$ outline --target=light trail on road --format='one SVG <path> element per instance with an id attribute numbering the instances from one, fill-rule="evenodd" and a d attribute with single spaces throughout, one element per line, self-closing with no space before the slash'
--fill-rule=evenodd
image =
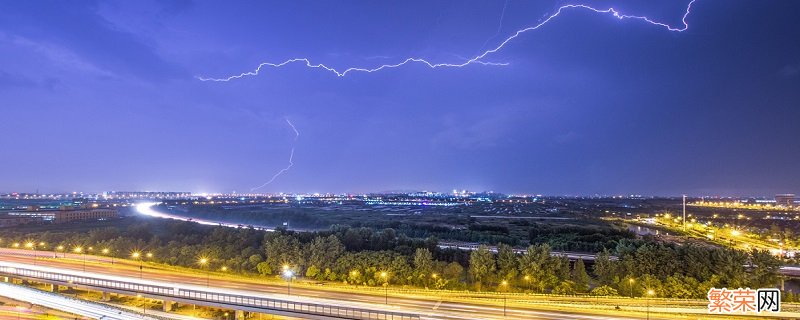
<path id="1" fill-rule="evenodd" d="M 176 215 L 166 214 L 155 210 L 152 208 L 160 203 L 148 202 L 146 203 L 140 203 L 136 204 L 136 211 L 140 214 L 147 216 L 191 222 L 193 222 L 204 225 L 229 227 L 234 228 L 250 227 L 250 225 L 235 224 L 217 221 L 212 221 Z M 275 230 L 269 227 L 252 225 L 254 229 L 271 232 Z"/>
<path id="2" fill-rule="evenodd" d="M 356 287 L 346 290 L 334 287 L 330 288 L 311 286 L 293 286 L 291 299 L 300 302 L 321 303 L 325 304 L 332 303 L 339 305 L 360 308 L 380 308 L 384 310 L 420 314 L 425 319 L 451 319 L 455 320 L 476 319 L 503 319 L 502 295 L 481 298 L 473 297 L 466 293 L 455 296 L 435 296 L 433 290 L 424 294 L 401 291 L 391 293 L 389 306 L 384 305 L 384 295 L 367 290 L 360 293 Z M 637 319 L 628 312 L 635 311 L 644 312 L 643 301 L 624 299 L 607 299 L 599 297 L 588 297 L 584 299 L 565 297 L 529 297 L 508 295 L 507 319 L 573 319 L 588 320 Z M 155 269 L 158 267 L 145 268 L 145 280 L 139 280 L 137 268 L 133 265 L 107 264 L 99 263 L 87 267 L 87 273 L 96 276 L 120 278 L 151 283 L 175 285 L 182 287 L 225 292 L 235 292 L 258 295 L 269 298 L 286 300 L 286 286 L 279 283 L 228 277 L 220 278 L 217 274 L 211 277 L 209 290 L 205 285 L 207 276 L 179 270 L 172 271 Z M 668 314 L 651 315 L 651 319 L 664 319 L 685 318 L 686 314 L 705 315 L 705 304 L 690 308 L 686 306 L 673 306 L 669 303 L 662 307 Z M 80 273 L 80 265 L 59 259 L 46 259 L 37 261 L 37 265 L 48 265 L 61 272 L 67 271 Z M 25 253 L 25 250 L 0 249 L 0 261 L 13 261 L 31 266 L 29 256 L 10 256 L 7 252 L 16 252 Z M 623 311 L 612 310 L 614 305 L 622 306 Z M 42 257 L 48 257 L 44 251 Z"/>
<path id="3" fill-rule="evenodd" d="M 147 317 L 141 314 L 133 313 L 87 301 L 74 299 L 55 294 L 45 292 L 20 286 L 0 282 L 0 295 L 14 300 L 21 301 L 46 307 L 52 309 L 59 310 L 94 319 L 141 320 L 158 320 L 155 318 Z"/>

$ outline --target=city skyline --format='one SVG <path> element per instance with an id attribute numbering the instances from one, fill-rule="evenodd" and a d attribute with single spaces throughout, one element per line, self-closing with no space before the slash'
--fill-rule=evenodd
<path id="1" fill-rule="evenodd" d="M 800 38 L 793 19 L 800 11 L 796 3 L 698 0 L 686 18 L 688 29 L 678 33 L 645 23 L 584 11 L 568 11 L 534 32 L 526 33 L 484 61 L 509 65 L 471 65 L 455 69 L 410 65 L 369 74 L 355 73 L 342 77 L 296 65 L 266 70 L 258 75 L 223 83 L 200 82 L 197 76 L 222 77 L 251 70 L 260 63 L 302 57 L 340 69 L 355 66 L 374 67 L 417 56 L 439 63 L 464 61 L 496 46 L 519 29 L 538 24 L 565 3 L 486 2 L 455 5 L 449 2 L 360 3 L 244 3 L 240 6 L 187 2 L 156 3 L 94 2 L 59 3 L 19 2 L 5 4 L 0 12 L 0 58 L 14 63 L 0 66 L 0 97 L 5 120 L 0 163 L 0 192 L 101 192 L 105 190 L 184 190 L 194 192 L 248 192 L 290 167 L 257 193 L 360 193 L 393 190 L 492 190 L 512 194 L 583 195 L 606 194 L 760 196 L 800 192 L 800 174 L 796 167 L 800 91 L 800 44 L 785 39 Z M 647 16 L 680 27 L 689 1 L 640 3 L 619 1 L 591 3 L 597 8 L 613 8 L 624 14 Z"/>

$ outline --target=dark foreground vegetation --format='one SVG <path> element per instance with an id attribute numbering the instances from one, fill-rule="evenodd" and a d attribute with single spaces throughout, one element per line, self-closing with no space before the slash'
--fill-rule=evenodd
<path id="1" fill-rule="evenodd" d="M 188 222 L 142 218 L 127 218 L 116 221 L 96 222 L 90 224 L 54 225 L 47 228 L 31 227 L 0 231 L 3 245 L 10 246 L 14 243 L 46 242 L 39 250 L 53 250 L 59 246 L 93 248 L 98 255 L 102 249 L 109 249 L 109 255 L 128 257 L 135 251 L 152 252 L 154 262 L 199 268 L 198 259 L 205 256 L 211 263 L 204 267 L 216 270 L 225 266 L 228 270 L 253 275 L 279 275 L 284 264 L 290 266 L 298 276 L 321 281 L 335 281 L 372 286 L 390 284 L 434 288 L 547 293 L 640 296 L 648 290 L 653 290 L 657 296 L 679 298 L 703 298 L 710 287 L 774 287 L 778 281 L 779 260 L 764 252 L 746 252 L 689 245 L 679 246 L 659 243 L 652 239 L 621 239 L 598 243 L 598 258 L 591 266 L 580 260 L 573 262 L 563 257 L 551 256 L 551 248 L 546 239 L 563 239 L 591 236 L 583 233 L 565 233 L 560 230 L 544 229 L 533 236 L 534 244 L 528 247 L 526 254 L 515 254 L 509 245 L 499 243 L 495 254 L 485 246 L 471 252 L 438 248 L 436 238 L 411 238 L 390 228 L 379 230 L 361 227 L 335 226 L 328 230 L 312 232 L 295 232 L 283 230 L 267 232 L 246 228 L 211 227 Z"/>

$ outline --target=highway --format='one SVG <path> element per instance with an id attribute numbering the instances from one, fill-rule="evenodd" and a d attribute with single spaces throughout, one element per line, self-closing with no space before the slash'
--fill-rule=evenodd
<path id="1" fill-rule="evenodd" d="M 416 313 L 424 319 L 501 319 L 514 317 L 524 319 L 579 319 L 588 320 L 611 319 L 640 319 L 644 314 L 640 313 L 634 317 L 624 311 L 633 310 L 644 311 L 644 299 L 560 297 L 540 298 L 527 296 L 509 295 L 505 299 L 500 295 L 492 295 L 493 299 L 487 299 L 485 295 L 461 293 L 456 295 L 443 293 L 440 300 L 433 293 L 419 294 L 390 291 L 389 304 L 385 306 L 385 298 L 381 289 L 370 288 L 361 293 L 334 287 L 303 285 L 292 285 L 291 296 L 286 295 L 287 288 L 284 284 L 273 282 L 259 283 L 259 279 L 250 279 L 212 276 L 208 278 L 209 290 L 242 292 L 279 298 L 321 303 L 376 308 L 392 311 Z M 52 259 L 53 252 L 37 252 L 9 249 L 0 249 L 0 260 L 33 265 L 32 255 L 40 256 L 35 263 L 40 266 L 45 265 L 63 271 L 79 271 L 83 269 L 81 255 L 68 255 L 68 259 Z M 207 279 L 203 273 L 174 271 L 145 267 L 142 273 L 143 280 L 205 288 Z M 87 256 L 86 270 L 87 274 L 106 275 L 137 281 L 139 277 L 138 265 L 130 261 L 111 265 L 105 257 Z M 663 311 L 700 314 L 704 313 L 702 302 L 698 300 L 693 306 L 678 308 L 656 300 L 651 302 L 653 311 Z M 651 315 L 651 319 L 675 319 L 673 315 Z M 503 317 L 503 300 L 507 302 L 506 317 Z M 623 311 L 612 310 L 615 304 L 621 306 Z"/>
<path id="2" fill-rule="evenodd" d="M 44 292 L 37 290 L 15 285 L 0 282 L 0 295 L 12 299 L 42 306 L 52 309 L 58 310 L 94 319 L 133 320 L 159 320 L 157 319 L 144 316 L 143 314 L 130 312 L 105 305 L 66 297 L 61 295 Z"/>

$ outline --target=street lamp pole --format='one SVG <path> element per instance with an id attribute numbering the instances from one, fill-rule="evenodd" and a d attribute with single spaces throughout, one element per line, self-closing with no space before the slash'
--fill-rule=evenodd
<path id="1" fill-rule="evenodd" d="M 633 285 L 635 281 L 633 278 L 629 278 L 630 290 L 630 297 L 633 298 Z"/>
<path id="2" fill-rule="evenodd" d="M 650 311 L 650 298 L 654 293 L 654 291 L 652 289 L 647 291 L 646 307 L 647 313 L 647 320 L 649 320 L 650 319 L 649 315 Z"/>
<path id="3" fill-rule="evenodd" d="M 35 266 L 36 264 L 36 255 L 35 250 L 36 244 L 32 242 L 28 241 L 30 242 L 25 243 L 25 247 L 29 248 L 33 253 L 33 262 Z"/>
<path id="4" fill-rule="evenodd" d="M 204 257 L 203 257 L 198 261 L 201 266 L 202 267 L 206 267 L 206 266 L 208 263 L 208 259 Z M 210 279 L 210 272 L 209 268 L 206 268 L 206 286 L 209 287 Z"/>
<path id="5" fill-rule="evenodd" d="M 284 265 L 282 266 L 283 274 L 284 278 L 286 278 L 287 284 L 287 296 L 291 296 L 291 282 L 294 275 L 293 271 L 291 270 L 289 265 Z"/>
<path id="6" fill-rule="evenodd" d="M 686 195 L 684 195 L 682 196 L 683 202 L 683 221 L 682 219 L 683 225 L 683 231 L 686 232 Z"/>
<path id="7" fill-rule="evenodd" d="M 84 273 L 86 270 L 86 263 L 85 250 L 81 247 L 77 247 L 73 250 L 76 254 L 77 253 L 82 255 L 83 269 Z"/>
<path id="8" fill-rule="evenodd" d="M 142 261 L 141 252 L 136 251 L 131 254 L 132 257 L 140 262 L 139 267 L 140 275 L 140 279 L 144 278 L 143 277 L 143 265 Z"/>
<path id="9" fill-rule="evenodd" d="M 503 296 L 503 317 L 505 318 L 507 314 L 507 294 L 506 294 L 508 283 L 505 279 L 501 283 L 504 289 Z"/>
<path id="10" fill-rule="evenodd" d="M 385 304 L 388 305 L 388 288 L 389 284 L 388 279 L 388 273 L 386 272 L 381 272 L 380 276 L 384 279 L 385 295 Z"/>

